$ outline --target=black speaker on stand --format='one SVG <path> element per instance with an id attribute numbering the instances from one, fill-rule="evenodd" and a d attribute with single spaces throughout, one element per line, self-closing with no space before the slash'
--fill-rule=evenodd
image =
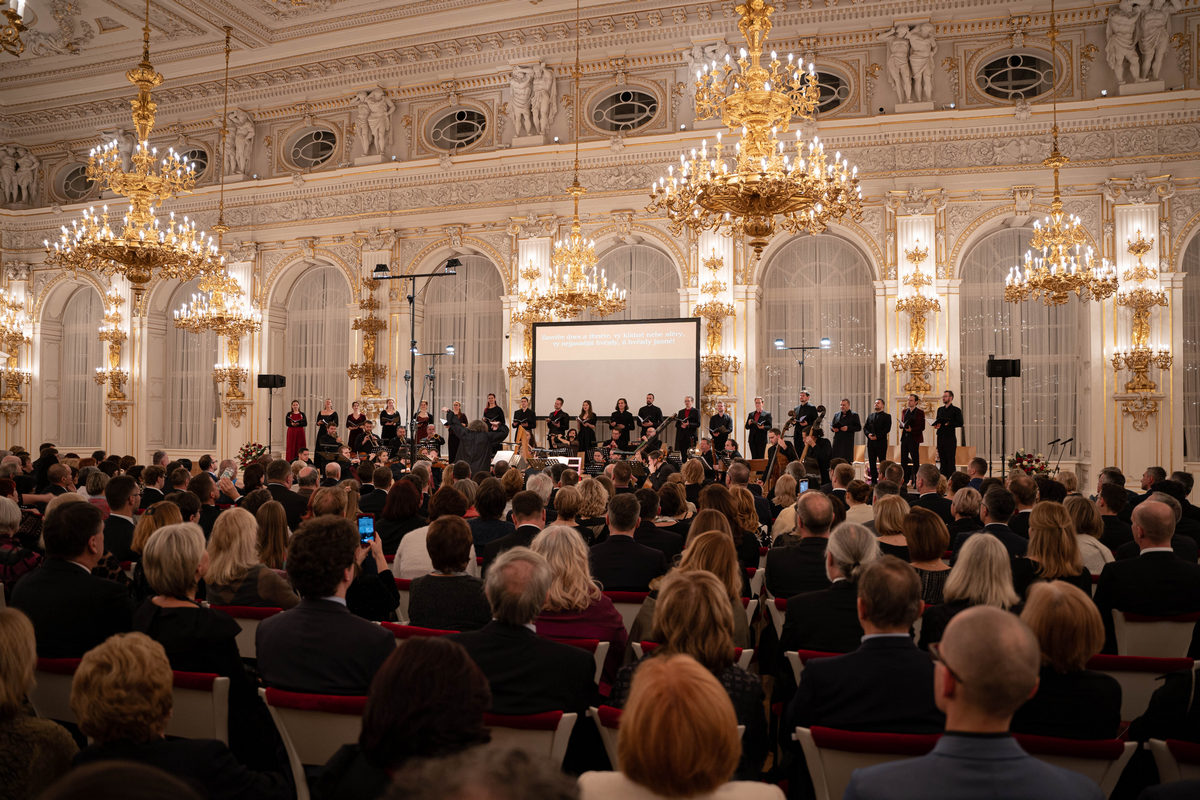
<path id="1" fill-rule="evenodd" d="M 286 376 L 277 374 L 259 374 L 257 377 L 257 388 L 267 388 L 269 393 L 268 410 L 268 435 L 267 452 L 272 453 L 273 421 L 273 390 L 286 387 Z"/>
<path id="2" fill-rule="evenodd" d="M 1002 452 L 1001 465 L 1002 471 L 1001 476 L 1003 480 L 1006 475 L 1007 456 L 1006 443 L 1007 422 L 1006 417 L 1007 404 L 1006 399 L 1007 378 L 1019 378 L 1021 374 L 1021 359 L 997 359 L 994 355 L 990 355 L 986 364 L 985 374 L 989 378 L 1001 378 L 1001 446 Z"/>

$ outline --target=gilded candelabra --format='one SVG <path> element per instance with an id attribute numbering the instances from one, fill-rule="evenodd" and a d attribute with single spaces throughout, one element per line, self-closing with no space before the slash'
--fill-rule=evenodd
<path id="1" fill-rule="evenodd" d="M 531 261 L 519 274 L 526 287 L 518 294 L 517 310 L 510 314 L 510 323 L 523 325 L 523 343 L 522 358 L 510 361 L 507 367 L 508 375 L 513 378 L 522 378 L 521 395 L 529 395 L 532 391 L 532 327 L 535 323 L 550 322 L 554 317 L 543 308 L 540 302 L 540 292 L 536 282 L 540 280 L 541 274 Z"/>
<path id="2" fill-rule="evenodd" d="M 10 424 L 15 425 L 23 414 L 26 404 L 22 396 L 20 386 L 31 383 L 31 374 L 29 370 L 19 368 L 21 348 L 29 344 L 31 340 L 27 332 L 30 323 L 24 302 L 6 289 L 0 289 L 0 345 L 7 356 L 6 363 L 0 374 L 5 384 L 4 392 L 0 397 L 0 413 L 4 414 Z"/>
<path id="3" fill-rule="evenodd" d="M 718 230 L 736 236 L 747 235 L 757 257 L 779 227 L 788 232 L 820 233 L 832 221 L 848 216 L 856 220 L 862 217 L 862 197 L 856 170 L 839 152 L 830 160 L 817 136 L 806 142 L 798 129 L 791 147 L 783 142 L 795 117 L 811 122 L 821 97 L 814 66 L 789 54 L 784 58 L 771 51 L 769 64 L 763 65 L 764 42 L 772 27 L 770 17 L 776 9 L 764 0 L 746 0 L 737 6 L 739 28 L 747 42 L 736 61 L 727 56 L 723 62 L 714 61 L 697 70 L 695 106 L 696 120 L 720 117 L 731 136 L 741 136 L 729 154 L 719 132 L 711 155 L 705 139 L 700 149 L 681 154 L 679 167 L 669 166 L 668 175 L 651 184 L 649 210 L 665 211 L 672 233 L 679 236 L 685 226 L 693 231 Z"/>
<path id="4" fill-rule="evenodd" d="M 120 311 L 123 300 L 122 294 L 114 291 L 104 297 L 106 310 L 97 337 L 106 344 L 107 354 L 107 367 L 97 367 L 94 378 L 97 384 L 102 386 L 107 385 L 106 409 L 118 427 L 123 420 L 128 404 L 123 388 L 129 377 L 128 372 L 121 368 L 123 346 L 129 336 L 122 325 L 123 319 Z"/>
<path id="5" fill-rule="evenodd" d="M 1140 394 L 1137 398 L 1122 401 L 1123 412 L 1134 417 L 1134 428 L 1140 431 L 1147 427 L 1149 418 L 1159 411 L 1159 399 L 1146 396 L 1158 391 L 1158 383 L 1149 376 L 1152 366 L 1165 371 L 1173 366 L 1173 357 L 1169 350 L 1155 350 L 1150 347 L 1151 313 L 1155 307 L 1167 307 L 1169 302 L 1167 293 L 1161 289 L 1143 285 L 1157 279 L 1157 270 L 1144 263 L 1144 256 L 1152 249 L 1154 240 L 1147 241 L 1138 229 L 1135 239 L 1127 240 L 1127 251 L 1138 259 L 1136 265 L 1121 277 L 1135 286 L 1117 292 L 1116 303 L 1132 310 L 1131 349 L 1114 351 L 1111 362 L 1114 372 L 1126 370 L 1131 374 L 1124 385 L 1125 392 Z"/>
<path id="6" fill-rule="evenodd" d="M 377 343 L 379 333 L 387 328 L 387 323 L 375 316 L 380 304 L 374 294 L 380 282 L 369 277 L 362 282 L 366 293 L 359 302 L 359 308 L 366 313 L 353 320 L 352 329 L 361 331 L 363 335 L 363 362 L 351 364 L 347 370 L 347 374 L 351 379 L 363 381 L 362 397 L 370 399 L 381 398 L 382 392 L 375 381 L 386 379 L 388 371 L 387 365 L 376 363 Z"/>
<path id="7" fill-rule="evenodd" d="M 26 30 L 23 18 L 24 14 L 25 0 L 9 0 L 8 5 L 2 11 L 7 21 L 0 28 L 0 47 L 6 52 L 14 56 L 19 56 L 24 50 L 25 45 L 20 35 Z"/>
<path id="8" fill-rule="evenodd" d="M 736 315 L 734 305 L 720 300 L 728 285 L 717 277 L 724 265 L 723 258 L 719 257 L 714 250 L 712 255 L 701 263 L 712 273 L 710 280 L 700 287 L 705 299 L 694 307 L 693 314 L 706 319 L 706 352 L 701 359 L 701 365 L 710 377 L 703 389 L 704 396 L 720 396 L 728 394 L 728 387 L 723 380 L 723 375 L 728 372 L 737 373 L 740 369 L 740 360 L 737 356 L 722 353 L 724 321 Z"/>
<path id="9" fill-rule="evenodd" d="M 892 369 L 898 373 L 908 373 L 910 377 L 904 386 L 905 393 L 925 394 L 932 390 L 932 386 L 926 377 L 929 372 L 943 372 L 946 367 L 946 359 L 944 354 L 926 351 L 926 316 L 941 311 L 941 301 L 934 295 L 927 294 L 925 288 L 932 285 L 932 278 L 921 270 L 920 266 L 928 256 L 928 250 L 917 241 L 912 249 L 905 252 L 906 259 L 913 265 L 913 271 L 901 281 L 912 289 L 912 294 L 899 298 L 896 304 L 897 311 L 907 314 L 909 325 L 909 349 L 905 351 L 897 350 L 891 357 Z"/>

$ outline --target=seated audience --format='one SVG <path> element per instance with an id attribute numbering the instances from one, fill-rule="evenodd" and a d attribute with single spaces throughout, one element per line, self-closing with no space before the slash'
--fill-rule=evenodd
<path id="1" fill-rule="evenodd" d="M 144 510 L 135 527 L 131 546 L 135 556 L 130 591 L 135 603 L 139 604 L 154 593 L 146 579 L 143 565 L 140 559 L 146 544 L 152 534 L 161 527 L 183 523 L 183 518 L 178 505 L 169 501 L 158 501 Z"/>
<path id="2" fill-rule="evenodd" d="M 1008 490 L 1013 494 L 1016 505 L 1016 509 L 1008 522 L 1009 528 L 1016 534 L 1024 539 L 1028 538 L 1029 515 L 1038 499 L 1038 485 L 1035 479 L 1019 471 L 1014 471 L 1009 475 L 1008 484 Z"/>
<path id="3" fill-rule="evenodd" d="M 673 532 L 683 538 L 687 537 L 692 519 L 695 515 L 695 510 L 688 505 L 683 483 L 670 480 L 659 489 L 659 517 L 655 520 L 655 524 Z"/>
<path id="4" fill-rule="evenodd" d="M 619 493 L 610 501 L 606 518 L 609 534 L 607 538 L 590 548 L 591 574 L 605 590 L 618 591 L 648 591 L 651 581 L 667 571 L 668 563 L 663 551 L 639 543 L 633 538 L 640 516 L 640 504 L 635 495 L 628 493 Z"/>
<path id="5" fill-rule="evenodd" d="M 730 494 L 735 512 L 736 525 L 732 530 L 739 561 L 744 568 L 758 566 L 760 544 L 758 535 L 761 517 L 756 509 L 756 497 L 743 485 L 731 487 Z"/>
<path id="6" fill-rule="evenodd" d="M 1083 565 L 1070 515 L 1061 503 L 1049 501 L 1039 501 L 1029 515 L 1029 543 L 1026 555 L 1011 560 L 1014 589 L 1022 598 L 1033 581 L 1058 580 L 1066 581 L 1090 594 L 1092 586 L 1091 574 Z"/>
<path id="7" fill-rule="evenodd" d="M 374 467 L 371 473 L 371 491 L 367 491 L 367 485 L 363 485 L 363 492 L 360 497 L 359 504 L 359 510 L 363 513 L 368 513 L 378 517 L 385 503 L 391 486 L 393 482 L 393 476 L 390 468 L 384 466 Z"/>
<path id="8" fill-rule="evenodd" d="M 684 537 L 671 531 L 659 527 L 655 523 L 660 507 L 659 495 L 656 490 L 648 488 L 636 490 L 635 495 L 639 502 L 639 520 L 633 536 L 635 542 L 662 552 L 670 565 L 676 560 L 683 549 Z"/>
<path id="9" fill-rule="evenodd" d="M 395 773 L 391 788 L 385 796 L 389 800 L 514 800 L 578 800 L 579 792 L 575 779 L 564 773 L 558 764 L 545 757 L 531 754 L 521 747 L 496 745 L 469 749 L 457 755 L 440 758 L 411 759 Z"/>
<path id="10" fill-rule="evenodd" d="M 486 598 L 481 580 L 468 572 L 468 565 L 471 560 L 471 531 L 466 520 L 455 515 L 443 515 L 434 520 L 428 527 L 426 545 L 433 568 L 430 573 L 413 579 L 410 587 L 408 612 L 410 624 L 433 629 L 459 631 L 476 630 L 491 621 L 491 611 Z"/>
<path id="11" fill-rule="evenodd" d="M 421 494 L 412 481 L 399 480 L 394 482 L 388 491 L 386 500 L 381 511 L 375 516 L 375 525 L 376 535 L 382 540 L 384 555 L 394 555 L 403 537 L 409 532 L 427 525 L 427 519 L 420 514 Z"/>
<path id="12" fill-rule="evenodd" d="M 952 521 L 948 527 L 951 540 L 956 536 L 962 533 L 969 533 L 982 529 L 983 523 L 979 516 L 980 507 L 982 503 L 982 496 L 978 490 L 970 486 L 966 486 L 956 491 L 951 501 L 951 511 Z"/>
<path id="13" fill-rule="evenodd" d="M 796 534 L 777 538 L 767 553 L 765 587 L 770 594 L 778 598 L 789 598 L 802 593 L 822 589 L 830 585 L 825 569 L 825 551 L 834 519 L 833 504 L 827 496 L 815 489 L 801 494 L 796 503 Z"/>
<path id="14" fill-rule="evenodd" d="M 953 522 L 952 513 L 952 502 L 941 495 L 938 491 L 939 482 L 943 479 L 936 464 L 929 463 L 920 465 L 916 472 L 914 481 L 918 496 L 911 504 L 914 507 L 923 507 L 935 512 L 948 525 Z"/>
<path id="15" fill-rule="evenodd" d="M 1104 532 L 1100 541 L 1114 554 L 1121 546 L 1133 541 L 1131 524 L 1120 518 L 1129 502 L 1129 496 L 1124 487 L 1124 477 L 1112 467 L 1101 472 L 1101 482 L 1098 487 L 1096 503 L 1102 517 Z M 1112 474 L 1109 469 L 1122 479 L 1119 484 L 1111 480 Z M 1110 479 L 1106 481 L 1106 474 Z"/>
<path id="16" fill-rule="evenodd" d="M 523 490 L 514 495 L 511 502 L 511 514 L 514 532 L 493 540 L 484 549 L 481 554 L 483 570 L 486 570 L 494 559 L 501 553 L 514 547 L 528 547 L 534 538 L 545 526 L 547 516 L 542 491 L 548 495 L 549 489 L 544 481 L 535 479 L 544 478 L 548 481 L 548 476 L 534 475 L 530 480 L 530 484 L 538 489 Z"/>
<path id="17" fill-rule="evenodd" d="M 674 650 L 648 658 L 638 669 L 628 693 L 618 735 L 618 758 L 621 772 L 585 772 L 579 779 L 581 800 L 597 800 L 706 797 L 745 800 L 784 798 L 780 789 L 770 784 L 746 781 L 730 783 L 745 746 L 739 741 L 737 727 L 740 721 L 724 687 L 712 673 L 712 666 Z M 717 580 L 709 579 L 714 611 L 727 612 Z"/>
<path id="18" fill-rule="evenodd" d="M 283 577 L 260 562 L 258 548 L 259 525 L 254 516 L 242 508 L 232 508 L 222 512 L 214 523 L 208 546 L 209 563 L 205 581 L 207 589 L 206 597 L 209 602 L 218 605 L 277 607 L 287 609 L 297 605 L 301 600 Z M 283 507 L 271 500 L 272 505 L 278 506 L 279 516 L 283 514 Z"/>
<path id="19" fill-rule="evenodd" d="M 979 513 L 983 526 L 980 531 L 990 534 L 1004 545 L 1011 559 L 1025 554 L 1028 544 L 1027 538 L 1016 534 L 1008 525 L 1016 506 L 1016 500 L 1012 492 L 996 486 L 984 493 Z M 952 540 L 952 549 L 951 566 L 955 564 L 960 550 L 969 539 L 977 534 L 977 532 L 958 533 Z"/>
<path id="20" fill-rule="evenodd" d="M 75 768 L 58 780 L 46 791 L 38 796 L 38 800 L 75 800 L 86 797 L 90 800 L 160 800 L 168 797 L 172 800 L 203 800 L 201 794 L 182 781 L 161 769 L 130 761 L 110 761 L 95 763 Z"/>
<path id="21" fill-rule="evenodd" d="M 74 759 L 80 765 L 109 760 L 135 761 L 159 768 L 183 780 L 210 800 L 263 800 L 267 798 L 293 798 L 293 788 L 280 772 L 255 772 L 240 764 L 223 742 L 212 739 L 165 739 L 164 732 L 172 711 L 172 667 L 162 646 L 142 633 L 115 635 L 85 654 L 72 682 L 70 705 L 77 718 L 80 730 L 94 742 Z"/>
<path id="22" fill-rule="evenodd" d="M 22 545 L 16 537 L 22 521 L 21 508 L 9 497 L 0 497 L 0 581 L 3 585 L 4 599 L 11 600 L 13 590 L 18 580 L 38 567 L 43 562 L 43 555 Z"/>
<path id="23" fill-rule="evenodd" d="M 346 592 L 354 579 L 357 564 L 362 562 L 371 548 L 361 545 L 355 525 L 342 517 L 326 516 L 306 521 L 293 537 L 288 555 L 287 575 L 301 599 L 299 606 L 261 621 L 256 632 L 257 667 L 265 685 L 301 692 L 348 695 L 365 695 L 372 677 L 396 645 L 392 633 L 351 613 L 346 604 Z"/>
<path id="24" fill-rule="evenodd" d="M 268 500 L 258 507 L 257 511 L 247 513 L 253 513 L 257 527 L 257 549 L 258 561 L 271 570 L 283 570 L 286 564 L 287 546 L 290 532 L 287 526 L 286 513 L 282 505 L 273 500 Z"/>
<path id="25" fill-rule="evenodd" d="M 601 532 L 606 526 L 605 518 L 610 494 L 601 481 L 595 478 L 588 478 L 581 481 L 577 487 L 581 496 L 581 505 L 577 515 L 579 525 L 591 531 L 590 537 L 584 536 L 592 543 L 596 543 Z"/>
<path id="26" fill-rule="evenodd" d="M 847 486 L 844 498 L 848 506 L 845 521 L 857 524 L 863 524 L 874 519 L 874 511 L 870 504 L 872 491 L 871 486 L 864 481 L 858 480 L 853 480 Z"/>
<path id="27" fill-rule="evenodd" d="M 503 518 L 506 510 L 507 496 L 499 478 L 486 478 L 479 486 L 475 496 L 476 517 L 468 520 L 474 545 L 479 552 L 494 540 L 515 533 L 515 526 Z"/>
<path id="28" fill-rule="evenodd" d="M 831 584 L 828 588 L 796 595 L 788 600 L 785 620 L 780 638 L 780 647 L 785 651 L 800 649 L 844 653 L 857 649 L 863 635 L 857 612 L 858 596 L 857 580 L 863 568 L 881 556 L 875 536 L 863 526 L 843 523 L 830 535 L 826 552 L 826 571 Z"/>
<path id="29" fill-rule="evenodd" d="M 1182 532 L 1185 526 L 1197 524 L 1190 520 L 1182 517 L 1182 506 L 1179 499 L 1165 492 L 1151 491 L 1146 499 L 1163 503 L 1171 509 L 1175 523 L 1175 528 L 1169 544 L 1176 557 L 1188 563 L 1196 563 L 1200 555 L 1195 535 Z M 1139 548 L 1136 541 L 1131 541 L 1116 549 L 1113 554 L 1116 560 L 1135 558 L 1139 555 Z M 1160 482 L 1155 486 L 1178 485 L 1173 482 Z"/>
<path id="30" fill-rule="evenodd" d="M 704 509 L 696 513 L 692 518 L 685 540 L 685 548 L 699 534 L 711 531 L 718 531 L 729 537 L 732 542 L 732 531 L 725 516 L 714 509 Z"/>
<path id="31" fill-rule="evenodd" d="M 1077 545 L 1079 549 L 1083 566 L 1093 575 L 1098 575 L 1106 564 L 1114 560 L 1113 555 L 1101 541 L 1104 533 L 1103 519 L 1095 503 L 1080 495 L 1068 495 L 1064 503 L 1066 509 L 1074 525 Z"/>
<path id="32" fill-rule="evenodd" d="M 1013 587 L 1009 556 L 1003 544 L 989 533 L 971 534 L 962 549 L 958 561 L 952 569 L 943 590 L 944 602 L 926 609 L 923 615 L 920 636 L 920 648 L 927 649 L 940 640 L 950 619 L 970 606 L 985 605 L 1010 610 L 1017 606 L 1020 600 Z"/>
<path id="33" fill-rule="evenodd" d="M 1078 739 L 1112 739 L 1118 736 L 1121 726 L 1121 686 L 1111 675 L 1086 669 L 1087 662 L 1100 651 L 1104 643 L 1104 630 L 1100 615 L 1090 597 L 1078 588 L 1062 581 L 1034 583 L 1029 589 L 1026 602 L 1020 616 L 1037 638 L 1041 651 L 1041 666 L 1037 691 L 1015 714 L 1011 727 L 1014 732 Z M 1031 531 L 1036 524 L 1036 519 L 1031 519 Z"/>
<path id="34" fill-rule="evenodd" d="M 105 544 L 107 551 L 112 553 L 119 561 L 132 561 L 137 557 L 132 548 L 133 535 L 135 526 L 134 511 L 140 506 L 141 490 L 135 480 L 127 476 L 119 476 L 110 480 L 104 490 L 104 496 L 108 506 L 109 512 L 104 524 Z"/>
<path id="35" fill-rule="evenodd" d="M 934 687 L 936 704 L 946 714 L 946 731 L 928 755 L 855 770 L 843 797 L 849 800 L 930 800 L 984 796 L 1036 800 L 1101 800 L 1104 796 L 1094 781 L 1076 772 L 1051 765 L 1028 755 L 1007 732 L 1014 713 L 1037 690 L 1040 661 L 1038 643 L 1032 632 L 1013 615 L 995 608 L 971 608 L 952 620 L 940 645 L 932 650 L 935 660 Z"/>
<path id="36" fill-rule="evenodd" d="M 402 641 L 373 678 L 364 711 L 362 731 L 356 744 L 344 745 L 327 762 L 318 782 L 319 797 L 369 800 L 384 796 L 391 782 L 391 774 L 412 761 L 449 756 L 489 742 L 490 735 L 482 720 L 491 700 L 487 679 L 460 645 L 443 638 L 423 637 Z"/>
<path id="37" fill-rule="evenodd" d="M 923 508 L 915 508 L 905 517 L 902 527 L 911 563 L 920 579 L 922 600 L 929 605 L 942 604 L 945 584 L 950 574 L 950 568 L 942 559 L 950 541 L 950 534 L 944 522 L 935 513 Z"/>
<path id="38" fill-rule="evenodd" d="M 882 554 L 891 555 L 907 562 L 910 558 L 907 542 L 904 535 L 904 522 L 910 510 L 910 505 L 906 500 L 898 495 L 881 497 L 874 505 L 874 532 L 878 538 L 879 548 Z"/>

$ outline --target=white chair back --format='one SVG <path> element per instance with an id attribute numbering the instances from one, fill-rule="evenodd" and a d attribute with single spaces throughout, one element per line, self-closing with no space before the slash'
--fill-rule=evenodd
<path id="1" fill-rule="evenodd" d="M 296 787 L 297 800 L 309 800 L 310 796 L 304 769 L 305 765 L 324 765 L 342 745 L 356 743 L 361 732 L 362 710 L 366 697 L 328 698 L 321 695 L 306 695 L 263 688 L 259 691 L 267 705 L 287 752 Z M 324 708 L 321 700 L 329 700 L 333 705 Z M 358 701 L 357 713 L 352 713 L 354 702 Z"/>
<path id="2" fill-rule="evenodd" d="M 211 674 L 178 672 L 174 672 L 173 704 L 172 714 L 165 731 L 167 735 L 195 739 L 216 739 L 228 744 L 228 715 L 230 678 Z"/>
<path id="3" fill-rule="evenodd" d="M 1176 620 L 1160 619 L 1145 621 L 1137 615 L 1129 615 L 1119 610 L 1113 610 L 1112 614 L 1118 654 L 1122 655 L 1164 658 L 1178 658 L 1187 656 L 1196 622 L 1195 619 Z"/>
<path id="4" fill-rule="evenodd" d="M 548 712 L 543 714 L 520 716 L 485 715 L 485 722 L 491 730 L 492 742 L 505 746 L 517 747 L 529 753 L 548 758 L 555 764 L 562 765 L 571 732 L 577 720 L 577 713 Z"/>

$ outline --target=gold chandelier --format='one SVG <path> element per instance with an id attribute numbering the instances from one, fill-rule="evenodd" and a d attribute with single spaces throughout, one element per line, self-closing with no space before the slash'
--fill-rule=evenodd
<path id="1" fill-rule="evenodd" d="M 668 175 L 651 184 L 649 209 L 666 211 L 671 231 L 678 236 L 685 226 L 695 232 L 714 229 L 732 235 L 747 235 L 757 257 L 779 227 L 789 232 L 820 233 L 830 222 L 848 215 L 856 220 L 862 217 L 862 197 L 856 170 L 838 151 L 830 161 L 818 136 L 805 143 L 798 129 L 791 149 L 783 141 L 795 116 L 811 122 L 820 98 L 815 68 L 789 54 L 784 61 L 771 51 L 769 65 L 762 64 L 764 42 L 772 26 L 770 17 L 776 9 L 764 0 L 746 0 L 738 7 L 740 29 L 747 43 L 736 62 L 727 55 L 723 63 L 712 62 L 697 71 L 695 108 L 698 121 L 719 116 L 732 135 L 741 135 L 730 159 L 720 132 L 711 157 L 704 139 L 700 149 L 680 156 L 680 168 L 668 167 Z"/>
<path id="2" fill-rule="evenodd" d="M 0 413 L 4 414 L 10 424 L 16 424 L 24 410 L 25 404 L 20 387 L 31 382 L 30 370 L 19 368 L 20 348 L 32 343 L 28 332 L 30 321 L 23 301 L 7 289 L 0 289 L 0 344 L 6 357 L 6 363 L 0 374 L 4 378 L 5 388 L 0 398 Z"/>
<path id="3" fill-rule="evenodd" d="M 387 365 L 376 363 L 377 342 L 379 333 L 387 328 L 387 323 L 374 313 L 380 308 L 380 304 L 374 293 L 380 284 L 378 280 L 367 278 L 362 282 L 365 292 L 363 297 L 359 302 L 359 309 L 367 313 L 354 319 L 351 328 L 363 332 L 363 362 L 351 364 L 347 369 L 348 378 L 363 381 L 362 396 L 369 401 L 377 401 L 383 394 L 375 381 L 386 379 L 388 371 Z M 376 409 L 368 402 L 369 410 L 373 413 Z"/>
<path id="4" fill-rule="evenodd" d="M 1013 266 L 1006 278 L 1004 298 L 1008 302 L 1017 303 L 1032 298 L 1040 298 L 1044 304 L 1052 306 L 1065 304 L 1072 292 L 1083 302 L 1090 298 L 1101 300 L 1108 298 L 1116 291 L 1118 284 L 1116 270 L 1106 259 L 1097 259 L 1091 247 L 1087 245 L 1088 237 L 1079 217 L 1064 213 L 1060 187 L 1060 169 L 1070 161 L 1059 149 L 1059 129 L 1057 125 L 1056 62 L 1057 29 L 1052 1 L 1049 34 L 1052 68 L 1052 96 L 1053 114 L 1051 155 L 1041 163 L 1052 169 L 1054 186 L 1050 214 L 1034 225 L 1035 229 L 1029 247 L 1040 252 L 1041 256 L 1034 256 L 1032 250 L 1026 252 L 1023 263 Z"/>
<path id="5" fill-rule="evenodd" d="M 1146 395 L 1158 391 L 1157 382 L 1150 377 L 1150 369 L 1154 367 L 1167 371 L 1173 364 L 1173 356 L 1168 349 L 1153 350 L 1150 342 L 1152 310 L 1157 307 L 1167 307 L 1170 299 L 1165 291 L 1148 284 L 1158 279 L 1157 270 L 1144 263 L 1144 256 L 1152 249 L 1154 238 L 1147 241 L 1139 228 L 1134 239 L 1127 241 L 1127 251 L 1138 259 L 1136 265 L 1124 273 L 1123 279 L 1135 285 L 1120 290 L 1116 296 L 1116 304 L 1132 310 L 1131 349 L 1114 351 L 1111 362 L 1114 371 L 1127 370 L 1131 375 L 1124 385 L 1125 392 Z M 1158 408 L 1158 400 L 1144 397 L 1137 401 L 1124 400 L 1123 405 L 1131 413 L 1136 409 L 1144 413 L 1135 414 L 1135 429 L 1142 430 L 1146 427 L 1146 418 Z"/>
<path id="6" fill-rule="evenodd" d="M 80 220 L 73 221 L 70 229 L 63 225 L 57 242 L 44 241 L 48 264 L 72 271 L 82 270 L 126 277 L 132 286 L 135 310 L 139 305 L 149 282 L 155 277 L 189 280 L 203 274 L 218 271 L 223 263 L 214 241 L 185 216 L 179 222 L 172 211 L 164 225 L 155 214 L 158 206 L 181 193 L 190 192 L 196 183 L 195 167 L 170 148 L 162 158 L 148 140 L 154 126 L 157 106 L 150 93 L 165 80 L 149 61 L 149 4 L 147 0 L 141 62 L 125 75 L 138 89 L 138 95 L 131 102 L 136 141 L 127 156 L 117 139 L 90 152 L 86 177 L 130 201 L 121 223 L 111 222 L 107 204 L 98 214 L 93 207 L 83 212 Z"/>
<path id="7" fill-rule="evenodd" d="M 906 260 L 913 265 L 913 271 L 901 281 L 911 288 L 911 293 L 897 300 L 896 310 L 907 315 L 909 323 L 909 349 L 895 351 L 891 358 L 891 366 L 896 373 L 909 373 L 909 379 L 904 386 L 905 393 L 926 394 L 933 388 L 926 376 L 931 372 L 937 373 L 945 370 L 946 358 L 944 354 L 931 352 L 926 349 L 926 318 L 928 314 L 940 312 L 941 304 L 936 295 L 927 293 L 926 289 L 934 280 L 919 268 L 928 256 L 928 248 L 922 248 L 918 239 L 912 249 L 905 251 Z"/>
<path id="8" fill-rule="evenodd" d="M 510 362 L 507 367 L 508 375 L 513 378 L 522 378 L 521 395 L 529 395 L 532 391 L 532 326 L 536 323 L 550 322 L 554 317 L 547 311 L 540 307 L 541 291 L 538 283 L 541 279 L 541 273 L 531 262 L 519 273 L 526 287 L 517 294 L 516 309 L 510 315 L 510 322 L 523 325 L 523 341 L 522 358 Z"/>
<path id="9" fill-rule="evenodd" d="M 0 48 L 14 56 L 18 56 L 24 51 L 25 45 L 20 35 L 26 30 L 23 18 L 25 5 L 25 0 L 8 0 L 7 6 L 2 10 L 7 21 L 0 26 Z"/>

